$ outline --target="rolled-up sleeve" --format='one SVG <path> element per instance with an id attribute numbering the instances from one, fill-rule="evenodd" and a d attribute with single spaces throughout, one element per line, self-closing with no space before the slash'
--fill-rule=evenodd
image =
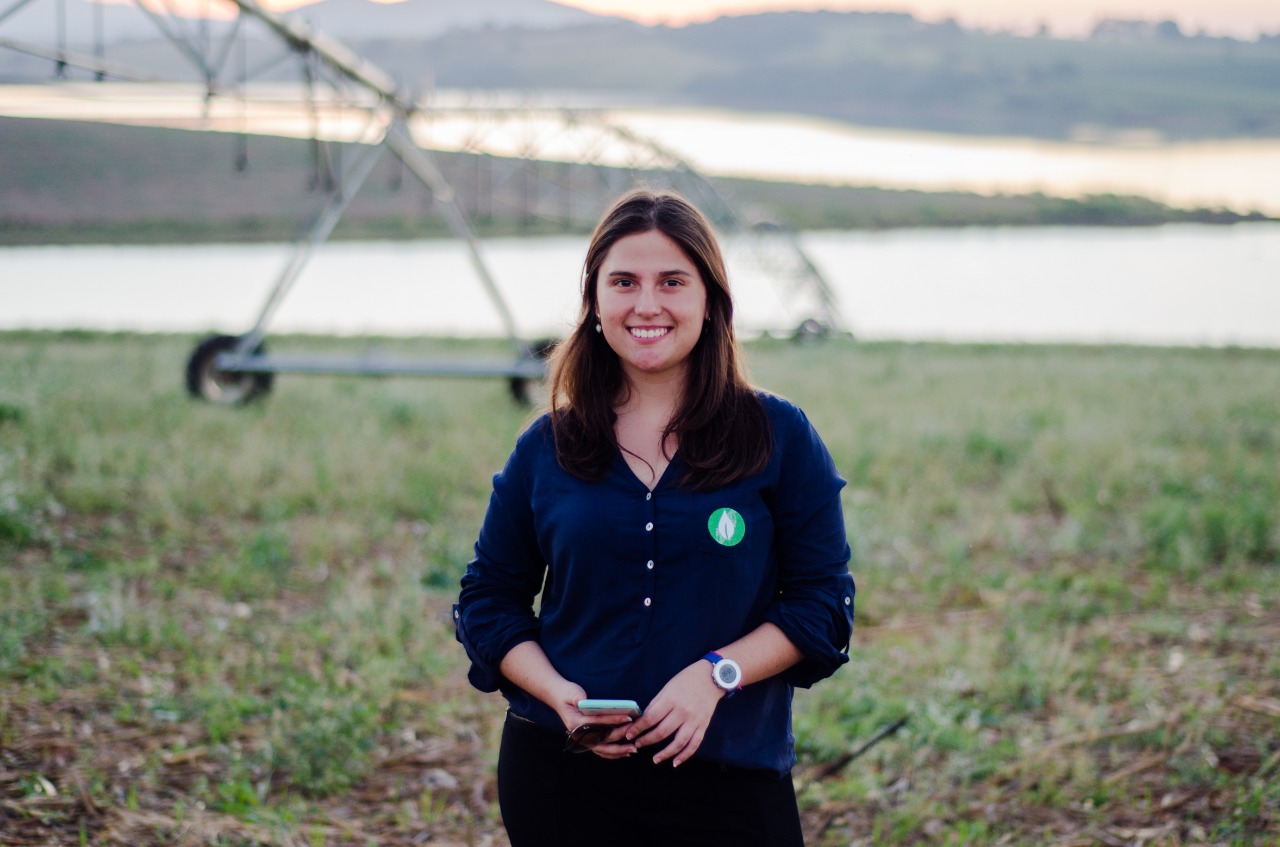
<path id="1" fill-rule="evenodd" d="M 806 688 L 831 675 L 847 661 L 854 615 L 855 584 L 848 568 L 850 554 L 840 497 L 845 481 L 840 477 L 831 455 L 802 411 L 792 406 L 793 414 L 777 433 L 780 465 L 777 486 L 770 499 L 775 529 L 774 535 L 779 574 L 777 598 L 766 613 L 766 619 L 778 626 L 805 658 L 783 675 L 791 685 Z"/>
<path id="2" fill-rule="evenodd" d="M 494 476 L 493 490 L 472 559 L 462 579 L 459 600 L 454 607 L 455 636 L 463 646 L 471 662 L 468 679 L 476 688 L 488 692 L 499 690 L 503 681 L 498 665 L 510 650 L 521 642 L 538 639 L 539 624 L 533 605 L 547 570 L 535 534 L 528 462 L 536 452 L 531 440 L 542 437 L 535 426 L 522 435 L 502 471 Z"/>

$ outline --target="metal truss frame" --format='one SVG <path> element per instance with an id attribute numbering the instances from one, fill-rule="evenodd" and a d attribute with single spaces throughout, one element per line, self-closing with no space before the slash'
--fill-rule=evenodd
<path id="1" fill-rule="evenodd" d="M 159 31 L 200 74 L 207 104 L 217 97 L 248 98 L 248 81 L 290 57 L 299 62 L 305 85 L 317 169 L 325 168 L 326 199 L 309 230 L 297 239 L 251 330 L 239 336 L 219 338 L 223 343 L 199 346 L 188 363 L 188 387 L 198 396 L 219 402 L 242 403 L 264 394 L 274 373 L 334 373 L 391 375 L 486 376 L 507 378 L 516 397 L 527 397 L 529 383 L 546 375 L 539 348 L 520 338 L 511 313 L 486 262 L 472 223 L 431 150 L 435 148 L 521 161 L 534 169 L 549 162 L 592 166 L 601 178 L 626 173 L 630 182 L 663 183 L 684 193 L 707 214 L 723 235 L 744 236 L 751 253 L 766 272 L 812 300 L 816 315 L 802 322 L 799 331 L 820 334 L 841 329 L 835 295 L 791 233 L 773 225 L 746 225 L 714 185 L 678 154 L 654 140 L 609 121 L 602 110 L 520 103 L 438 103 L 416 101 L 388 74 L 336 40 L 297 21 L 266 10 L 255 0 L 216 0 L 234 5 L 236 16 L 217 34 L 206 18 L 195 24 L 177 14 L 171 0 L 155 0 L 159 7 L 135 0 Z M 430 193 L 454 237 L 464 245 L 473 269 L 500 319 L 514 356 L 506 362 L 357 360 L 270 356 L 262 345 L 270 322 L 318 246 L 325 242 L 384 152 L 390 152 Z M 55 49 L 0 38 L 0 46 L 54 61 L 60 77 L 68 66 L 92 71 L 96 79 L 155 80 L 154 76 L 106 60 L 98 21 L 94 56 L 70 52 L 61 36 Z M 335 170 L 324 150 L 318 111 L 324 109 L 366 114 L 368 129 L 352 162 Z M 264 29 L 284 50 L 250 71 L 244 46 L 250 22 Z M 17 0 L 0 14 L 2 22 L 36 0 Z M 573 185 L 556 187 L 572 218 Z M 442 124 L 452 126 L 453 138 L 445 142 L 439 137 Z M 548 181 L 534 173 L 533 192 Z M 321 104 L 319 84 L 332 92 Z M 536 216 L 536 202 L 526 210 Z"/>

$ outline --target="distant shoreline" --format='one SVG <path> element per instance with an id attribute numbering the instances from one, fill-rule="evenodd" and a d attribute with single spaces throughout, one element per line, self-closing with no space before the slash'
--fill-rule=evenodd
<path id="1" fill-rule="evenodd" d="M 1279 220 L 1256 213 L 1246 215 L 1216 210 L 1176 210 L 1139 198 L 1105 195 L 1076 200 L 1038 195 L 979 197 L 975 195 L 898 192 L 867 188 L 840 189 L 870 201 L 858 206 L 830 203 L 806 204 L 802 196 L 814 186 L 755 183 L 737 186 L 739 196 L 755 193 L 766 196 L 793 193 L 798 199 L 778 216 L 782 224 L 794 231 L 871 231 L 924 228 L 1079 226 L 1112 227 L 1143 227 L 1179 223 L 1222 225 Z M 294 242 L 303 232 L 293 221 L 283 218 L 248 218 L 227 220 L 163 219 L 53 223 L 38 223 L 0 216 L 0 246 L 142 245 Z M 371 219 L 339 224 L 330 237 L 334 241 L 403 241 L 453 238 L 443 220 L 405 222 L 399 219 Z M 560 235 L 589 235 L 589 228 L 530 224 L 518 221 L 491 221 L 472 224 L 478 238 L 541 237 Z"/>
<path id="2" fill-rule="evenodd" d="M 0 245 L 235 243 L 291 241 L 308 230 L 325 197 L 315 186 L 324 179 L 307 140 L 0 116 Z M 1146 226 L 1190 222 L 1216 224 L 1276 220 L 1259 212 L 1239 213 L 1221 209 L 1180 209 L 1138 196 L 1098 195 L 1075 199 L 1034 194 L 986 196 L 963 192 L 932 192 L 716 178 L 711 181 L 746 219 L 768 220 L 795 230 L 869 230 L 979 226 Z M 588 233 L 599 210 L 581 202 L 565 210 L 559 201 L 530 199 L 527 180 L 515 160 L 443 152 L 437 156 L 458 192 L 461 203 L 481 238 Z M 430 194 L 404 175 L 397 164 L 384 161 L 349 207 L 331 236 L 337 240 L 410 240 L 450 236 Z M 330 169 L 338 169 L 348 145 L 329 145 Z M 578 169 L 598 176 L 609 169 L 541 163 L 541 169 Z"/>

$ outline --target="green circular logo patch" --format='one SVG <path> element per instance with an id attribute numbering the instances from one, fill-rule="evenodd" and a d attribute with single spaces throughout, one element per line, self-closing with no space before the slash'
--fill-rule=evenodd
<path id="1" fill-rule="evenodd" d="M 745 522 L 740 514 L 734 510 L 726 507 L 718 509 L 712 513 L 708 521 L 708 529 L 713 539 L 721 545 L 731 547 L 741 542 L 745 534 Z"/>

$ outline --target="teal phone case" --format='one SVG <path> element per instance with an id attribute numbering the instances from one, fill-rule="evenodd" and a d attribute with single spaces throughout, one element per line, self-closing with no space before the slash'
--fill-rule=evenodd
<path id="1" fill-rule="evenodd" d="M 642 713 L 635 700 L 590 698 L 581 700 L 577 704 L 580 711 L 588 715 L 601 715 L 624 714 L 637 717 Z"/>

